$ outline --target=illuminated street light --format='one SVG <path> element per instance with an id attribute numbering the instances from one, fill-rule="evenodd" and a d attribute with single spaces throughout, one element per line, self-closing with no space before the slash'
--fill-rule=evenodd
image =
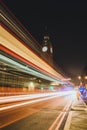
<path id="1" fill-rule="evenodd" d="M 82 80 L 81 82 L 82 77 L 80 76 L 78 76 L 79 81 L 80 79 L 79 85 L 82 86 Z"/>
<path id="2" fill-rule="evenodd" d="M 87 76 L 85 76 L 86 81 L 87 80 Z"/>
<path id="3" fill-rule="evenodd" d="M 81 87 L 81 85 L 85 85 L 86 84 L 87 76 L 82 77 L 84 76 L 80 77 L 82 76 L 78 76 L 78 78 L 80 82 L 79 82 Z"/>
<path id="4" fill-rule="evenodd" d="M 81 78 L 81 76 L 78 76 L 79 81 Z"/>

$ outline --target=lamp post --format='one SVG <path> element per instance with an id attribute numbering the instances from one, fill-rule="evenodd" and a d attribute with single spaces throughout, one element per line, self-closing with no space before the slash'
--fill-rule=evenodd
<path id="1" fill-rule="evenodd" d="M 86 84 L 87 78 L 87 76 L 83 76 L 82 78 L 82 76 L 78 76 L 78 78 L 80 82 L 80 86 L 84 84 Z"/>
<path id="2" fill-rule="evenodd" d="M 87 76 L 85 76 L 85 80 L 87 80 Z"/>
<path id="3" fill-rule="evenodd" d="M 81 76 L 78 76 L 78 79 L 81 80 Z"/>
<path id="4" fill-rule="evenodd" d="M 80 87 L 82 84 L 82 80 L 81 82 L 82 77 L 80 76 L 78 76 L 79 82 Z"/>

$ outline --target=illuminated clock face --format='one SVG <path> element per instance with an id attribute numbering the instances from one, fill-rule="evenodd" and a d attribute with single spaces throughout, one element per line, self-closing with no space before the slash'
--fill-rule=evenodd
<path id="1" fill-rule="evenodd" d="M 47 45 L 46 47 L 45 45 L 42 49 L 43 52 L 46 52 L 48 49 Z"/>

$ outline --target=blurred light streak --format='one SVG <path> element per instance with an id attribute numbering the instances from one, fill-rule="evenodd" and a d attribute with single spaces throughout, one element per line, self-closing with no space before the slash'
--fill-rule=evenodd
<path id="1" fill-rule="evenodd" d="M 36 54 L 31 51 L 32 50 L 28 48 L 22 43 L 18 40 L 11 34 L 5 29 L 3 28 L 5 27 L 0 26 L 0 33 L 1 37 L 0 38 L 0 42 L 3 46 L 7 48 L 13 52 L 27 61 L 31 62 L 34 66 L 35 68 L 35 66 L 39 68 L 37 69 L 41 69 L 39 70 L 45 73 L 49 73 L 47 74 L 57 79 L 62 80 L 63 78 L 63 76 L 57 72 L 48 64 L 43 60 L 36 55 Z"/>
<path id="2" fill-rule="evenodd" d="M 39 97 L 45 97 L 45 98 L 33 100 L 32 101 L 28 101 L 21 103 L 13 105 L 7 106 L 3 106 L 5 107 L 0 108 L 0 112 L 1 111 L 13 108 L 26 105 L 38 102 L 43 101 L 57 97 L 62 96 L 69 95 L 73 95 L 74 98 L 75 94 L 75 91 L 70 91 L 66 92 L 61 92 L 51 93 L 37 94 L 32 94 L 28 96 L 24 96 L 20 95 L 21 96 L 16 96 L 2 97 L 0 98 L 0 102 L 5 102 L 6 100 L 6 102 L 11 101 L 12 103 L 12 99 L 14 101 L 21 101 L 25 99 L 26 100 L 27 99 L 31 99 Z M 6 99 L 7 97 L 7 100 Z"/>
<path id="3" fill-rule="evenodd" d="M 15 61 L 14 61 L 11 59 L 2 55 L 0 55 L 0 60 L 5 61 L 10 64 L 10 66 L 20 70 L 20 71 L 25 72 L 29 74 L 34 75 L 47 80 L 57 82 L 62 84 L 66 82 L 63 82 L 58 79 L 52 78 L 35 70 L 29 68 Z"/>

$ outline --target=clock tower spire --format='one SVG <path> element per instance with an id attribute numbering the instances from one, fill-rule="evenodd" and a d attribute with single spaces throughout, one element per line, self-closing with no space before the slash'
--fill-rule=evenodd
<path id="1" fill-rule="evenodd" d="M 43 53 L 47 53 L 49 56 L 49 61 L 53 63 L 53 48 L 50 38 L 48 34 L 44 35 L 42 43 L 42 51 Z"/>

